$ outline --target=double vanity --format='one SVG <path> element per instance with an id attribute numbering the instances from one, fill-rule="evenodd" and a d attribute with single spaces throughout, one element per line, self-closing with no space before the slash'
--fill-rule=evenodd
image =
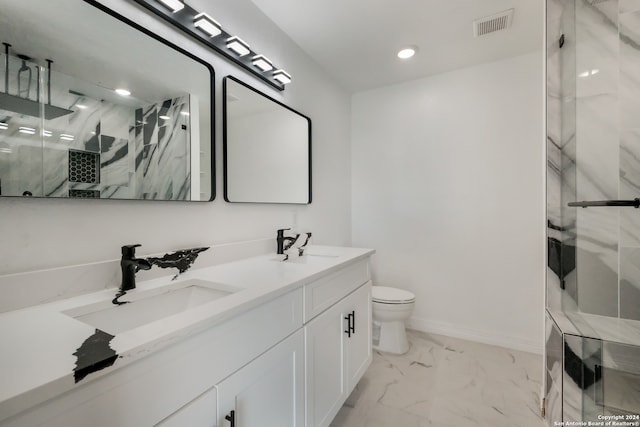
<path id="1" fill-rule="evenodd" d="M 310 246 L 304 256 L 281 262 L 282 257 L 270 254 L 200 269 L 196 267 L 173 280 L 171 276 L 138 282 L 137 287 L 119 298 L 120 305 L 114 305 L 115 288 L 64 300 L 0 314 L 0 336 L 4 351 L 0 361 L 0 426 L 95 427 L 129 426 L 312 427 L 328 426 L 371 362 L 371 289 L 369 259 L 374 250 L 353 248 Z"/>

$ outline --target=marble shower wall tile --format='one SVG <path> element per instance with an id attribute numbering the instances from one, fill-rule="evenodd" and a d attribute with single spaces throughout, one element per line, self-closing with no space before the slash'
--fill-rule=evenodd
<path id="1" fill-rule="evenodd" d="M 562 364 L 563 338 L 559 329 L 545 310 L 545 333 L 546 337 L 545 344 L 545 382 L 545 408 L 547 425 L 553 426 L 562 421 Z"/>
<path id="2" fill-rule="evenodd" d="M 42 153 L 43 159 L 43 169 L 44 195 L 51 197 L 68 197 L 68 174 L 69 162 L 68 149 L 65 145 L 58 143 L 52 143 L 46 140 L 44 144 L 44 149 Z"/>
<path id="3" fill-rule="evenodd" d="M 576 200 L 601 200 L 618 198 L 620 160 L 619 153 L 618 77 L 619 73 L 618 0 L 611 0 L 597 3 L 584 0 L 576 0 L 575 14 L 576 24 Z M 594 209 L 575 210 L 578 230 L 577 247 L 577 294 L 579 309 L 584 312 L 609 316 L 618 316 L 618 251 L 619 217 L 616 209 Z"/>
<path id="4" fill-rule="evenodd" d="M 620 317 L 623 318 L 640 321 L 640 248 L 621 248 L 620 259 Z"/>
<path id="5" fill-rule="evenodd" d="M 604 358 L 603 381 L 603 399 L 605 408 L 614 413 L 625 413 L 638 414 L 640 406 L 640 347 L 607 342 L 604 342 L 603 347 Z"/>
<path id="6" fill-rule="evenodd" d="M 160 177 L 160 181 L 156 183 L 164 198 L 172 200 L 184 200 L 190 196 L 190 143 L 188 121 L 185 116 L 180 113 L 188 110 L 189 97 L 185 96 L 165 101 L 160 109 L 163 115 L 171 118 L 159 122 L 164 125 L 160 127 L 158 133 L 160 150 L 158 163 L 159 169 L 165 171 Z"/>
<path id="7" fill-rule="evenodd" d="M 583 356 L 582 347 L 582 338 L 576 336 L 565 334 L 563 343 L 564 349 L 564 355 L 562 377 L 563 409 L 563 421 L 583 421 L 582 385 L 582 360 Z"/>
<path id="8" fill-rule="evenodd" d="M 606 316 L 618 316 L 618 233 L 619 228 L 618 213 L 616 209 L 608 209 L 588 208 L 578 210 L 578 225 L 580 232 L 577 242 L 576 260 L 578 291 L 578 305 L 581 311 Z"/>
<path id="9" fill-rule="evenodd" d="M 128 139 L 117 139 L 111 136 L 101 135 L 101 162 L 100 166 L 101 184 L 104 186 L 128 186 L 130 177 L 129 162 L 129 143 Z"/>
<path id="10" fill-rule="evenodd" d="M 545 333 L 546 337 L 545 348 L 545 368 L 551 379 L 557 386 L 561 387 L 562 360 L 563 352 L 563 337 L 561 332 L 547 313 L 545 311 Z"/>
<path id="11" fill-rule="evenodd" d="M 640 10 L 640 0 L 619 0 L 619 12 L 622 13 L 632 12 Z"/>
<path id="12" fill-rule="evenodd" d="M 637 11 L 620 14 L 619 21 L 619 35 L 620 55 L 619 62 L 620 84 L 620 124 L 622 129 L 631 129 L 640 127 L 638 123 L 638 118 L 640 114 L 640 77 L 637 72 L 640 66 L 640 10 Z"/>

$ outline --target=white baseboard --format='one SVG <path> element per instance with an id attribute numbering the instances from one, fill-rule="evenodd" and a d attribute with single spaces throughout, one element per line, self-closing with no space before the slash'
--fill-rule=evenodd
<path id="1" fill-rule="evenodd" d="M 407 322 L 407 327 L 413 329 L 424 332 L 448 336 L 461 339 L 499 346 L 511 349 L 538 354 L 543 354 L 544 346 L 541 341 L 510 336 L 506 336 L 498 333 L 481 330 L 462 328 L 449 323 L 423 319 L 412 317 Z"/>

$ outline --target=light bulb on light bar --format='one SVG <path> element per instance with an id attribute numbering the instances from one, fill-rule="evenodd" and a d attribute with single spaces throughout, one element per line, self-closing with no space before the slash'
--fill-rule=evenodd
<path id="1" fill-rule="evenodd" d="M 21 127 L 23 126 L 19 127 L 19 132 L 25 134 L 33 135 L 35 134 L 35 130 L 34 128 L 26 127 Z"/>
<path id="2" fill-rule="evenodd" d="M 75 137 L 73 135 L 65 134 L 61 134 L 60 137 L 61 140 L 70 141 L 74 141 Z"/>
<path id="3" fill-rule="evenodd" d="M 201 13 L 194 17 L 194 26 L 199 28 L 212 37 L 214 37 L 221 34 L 221 25 L 211 17 L 205 13 Z"/>
<path id="4" fill-rule="evenodd" d="M 172 10 L 173 14 L 183 9 L 185 6 L 183 2 L 179 0 L 159 0 L 159 1 Z"/>
<path id="5" fill-rule="evenodd" d="M 243 56 L 251 52 L 248 44 L 238 37 L 234 36 L 227 39 L 226 43 L 227 47 L 233 51 L 240 56 Z"/>
<path id="6" fill-rule="evenodd" d="M 273 69 L 272 62 L 264 56 L 262 55 L 257 55 L 252 58 L 252 62 L 253 64 L 264 72 L 265 72 L 269 71 Z"/>
<path id="7" fill-rule="evenodd" d="M 7 127 L 9 127 L 7 123 L 1 122 L 0 123 L 0 130 L 5 130 L 9 128 Z"/>
<path id="8" fill-rule="evenodd" d="M 292 81 L 291 75 L 288 74 L 288 73 L 281 69 L 277 70 L 273 73 L 273 78 L 281 83 L 286 85 Z"/>

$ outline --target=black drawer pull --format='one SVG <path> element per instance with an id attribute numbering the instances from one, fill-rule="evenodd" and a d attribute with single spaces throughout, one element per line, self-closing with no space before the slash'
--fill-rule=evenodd
<path id="1" fill-rule="evenodd" d="M 351 314 L 351 324 L 350 329 L 351 327 L 351 333 L 354 334 L 355 334 L 355 309 Z"/>
<path id="2" fill-rule="evenodd" d="M 347 323 L 346 330 L 344 331 L 350 339 L 352 333 L 351 320 L 351 314 L 348 315 L 343 318 L 347 321 Z"/>

